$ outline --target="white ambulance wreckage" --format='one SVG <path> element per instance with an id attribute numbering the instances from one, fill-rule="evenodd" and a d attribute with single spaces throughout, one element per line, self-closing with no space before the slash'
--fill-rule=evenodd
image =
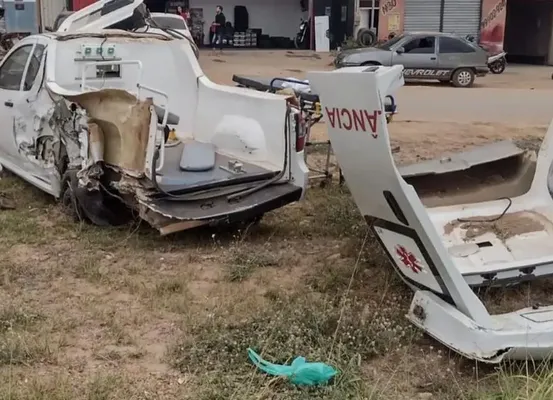
<path id="1" fill-rule="evenodd" d="M 306 188 L 308 170 L 304 163 L 303 148 L 304 129 L 299 113 L 287 97 L 214 84 L 202 72 L 188 40 L 174 40 L 166 35 L 131 32 L 134 23 L 141 21 L 142 14 L 136 12 L 143 1 L 111 0 L 96 3 L 69 16 L 63 23 L 63 32 L 30 36 L 17 43 L 0 63 L 1 122 L 6 129 L 0 141 L 0 163 L 7 169 L 72 207 L 75 215 L 99 225 L 116 225 L 138 216 L 165 234 L 207 224 L 228 223 L 257 220 L 263 213 L 301 199 Z"/>
<path id="2" fill-rule="evenodd" d="M 319 94 L 333 148 L 355 202 L 391 261 L 396 271 L 415 292 L 408 314 L 409 320 L 446 346 L 469 358 L 494 364 L 504 359 L 544 359 L 551 356 L 553 349 L 553 306 L 538 305 L 506 314 L 491 315 L 472 289 L 481 286 L 508 286 L 553 274 L 553 200 L 550 179 L 553 162 L 553 122 L 538 154 L 521 150 L 510 142 L 498 142 L 467 152 L 402 168 L 396 167 L 392 154 L 386 120 L 383 116 L 383 97 L 378 83 L 394 79 L 402 81 L 402 65 L 371 70 L 361 66 L 329 72 L 313 72 L 307 75 L 311 85 Z M 480 185 L 475 184 L 475 177 L 483 174 L 491 179 L 479 179 Z"/>

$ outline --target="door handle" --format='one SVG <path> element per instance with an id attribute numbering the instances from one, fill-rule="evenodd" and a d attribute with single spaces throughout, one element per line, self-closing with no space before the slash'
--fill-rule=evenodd
<path id="1" fill-rule="evenodd" d="M 9 107 L 13 107 L 13 102 L 9 101 L 7 101 L 3 104 L 5 104 L 5 106 Z"/>
<path id="2" fill-rule="evenodd" d="M 436 60 L 436 57 L 431 57 L 430 60 Z"/>

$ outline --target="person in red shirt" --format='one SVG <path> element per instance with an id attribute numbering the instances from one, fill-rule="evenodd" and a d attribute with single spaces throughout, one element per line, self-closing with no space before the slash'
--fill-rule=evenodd
<path id="1" fill-rule="evenodd" d="M 188 10 L 182 10 L 184 9 L 180 6 L 177 6 L 177 10 L 176 13 L 182 17 L 186 22 L 188 24 L 190 18 L 190 14 Z"/>

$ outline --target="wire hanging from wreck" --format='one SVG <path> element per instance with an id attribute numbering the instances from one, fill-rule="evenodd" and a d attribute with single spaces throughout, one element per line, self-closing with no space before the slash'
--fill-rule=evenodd
<path id="1" fill-rule="evenodd" d="M 456 220 L 459 222 L 466 223 L 490 223 L 495 222 L 499 220 L 505 215 L 512 205 L 512 199 L 509 197 L 503 197 L 496 199 L 499 200 L 508 200 L 508 204 L 507 206 L 499 216 L 493 218 L 487 219 L 464 219 L 460 218 Z"/>

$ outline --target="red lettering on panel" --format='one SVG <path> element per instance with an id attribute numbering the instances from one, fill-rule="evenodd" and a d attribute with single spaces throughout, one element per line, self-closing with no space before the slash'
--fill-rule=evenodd
<path id="1" fill-rule="evenodd" d="M 349 131 L 350 130 L 352 129 L 352 119 L 350 111 L 348 109 L 342 108 L 340 111 L 340 115 L 342 118 L 340 119 L 344 118 L 343 127 L 344 129 Z M 347 115 L 347 122 L 346 122 L 345 118 Z"/>
<path id="2" fill-rule="evenodd" d="M 335 128 L 335 124 L 336 114 L 337 109 L 335 108 L 333 108 L 329 110 L 329 108 L 325 107 L 325 110 L 327 114 L 327 117 L 332 128 Z"/>
<path id="3" fill-rule="evenodd" d="M 369 112 L 368 110 L 358 109 L 351 109 L 343 108 L 339 109 L 335 107 L 329 109 L 326 106 L 325 109 L 329 123 L 332 128 L 337 128 L 349 131 L 370 132 L 374 138 L 378 138 L 378 119 L 382 112 L 381 110 L 376 110 Z"/>

